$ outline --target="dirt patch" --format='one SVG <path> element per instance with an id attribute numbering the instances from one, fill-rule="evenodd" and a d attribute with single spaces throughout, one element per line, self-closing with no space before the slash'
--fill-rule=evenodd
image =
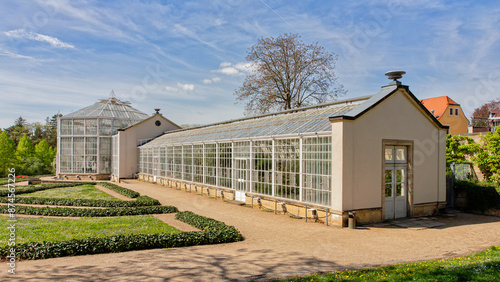
<path id="1" fill-rule="evenodd" d="M 112 190 L 98 184 L 96 184 L 95 187 L 96 188 L 118 199 L 125 201 L 134 201 L 137 199 L 133 198 L 130 198 L 116 192 Z"/>
<path id="2" fill-rule="evenodd" d="M 179 220 L 175 219 L 175 214 L 155 214 L 154 217 L 164 222 L 169 225 L 178 229 L 185 232 L 197 231 L 201 231 L 199 229 Z"/>

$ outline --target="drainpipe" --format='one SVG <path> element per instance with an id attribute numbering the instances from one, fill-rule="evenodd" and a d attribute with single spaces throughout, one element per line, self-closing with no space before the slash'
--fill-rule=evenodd
<path id="1" fill-rule="evenodd" d="M 439 214 L 439 198 L 440 180 L 440 173 L 441 169 L 440 164 L 440 149 L 442 136 L 441 135 L 441 131 L 442 130 L 438 129 L 438 143 L 439 141 L 437 148 L 438 152 L 437 153 L 438 157 L 437 162 L 438 162 L 438 166 L 437 173 L 438 171 L 437 186 L 437 193 L 436 210 L 436 214 Z"/>

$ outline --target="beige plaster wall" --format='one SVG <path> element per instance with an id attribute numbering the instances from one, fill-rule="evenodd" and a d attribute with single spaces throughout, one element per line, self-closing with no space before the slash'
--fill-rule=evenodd
<path id="1" fill-rule="evenodd" d="M 158 136 L 167 131 L 178 129 L 178 127 L 160 114 L 156 114 L 152 117 L 123 131 L 118 131 L 119 145 L 119 178 L 132 178 L 138 171 L 138 151 L 137 146 L 139 140 L 152 138 Z M 155 123 L 157 120 L 161 120 L 161 125 L 156 127 Z"/>
<path id="2" fill-rule="evenodd" d="M 334 196 L 341 189 L 343 194 L 342 206 L 338 207 L 338 201 L 334 201 L 334 208 L 344 211 L 375 208 L 381 208 L 383 200 L 382 188 L 383 174 L 383 140 L 393 140 L 410 141 L 414 143 L 414 164 L 413 168 L 414 198 L 414 204 L 445 201 L 445 155 L 446 129 L 439 129 L 436 125 L 405 92 L 401 89 L 354 121 L 345 120 L 333 123 L 333 170 Z M 334 135 L 340 135 L 344 136 L 340 140 Z M 341 187 L 335 182 L 342 182 Z M 339 169 L 342 159 L 343 165 Z"/>

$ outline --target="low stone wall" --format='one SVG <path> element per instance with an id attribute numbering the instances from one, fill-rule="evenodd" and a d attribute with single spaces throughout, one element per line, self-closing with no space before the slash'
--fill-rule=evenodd
<path id="1" fill-rule="evenodd" d="M 384 220 L 384 216 L 382 212 L 382 208 L 363 209 L 343 212 L 334 210 L 327 207 L 313 204 L 309 204 L 288 199 L 277 198 L 272 196 L 250 193 L 245 193 L 246 196 L 245 205 L 279 214 L 285 214 L 294 217 L 306 220 L 306 212 L 307 214 L 307 220 L 330 225 L 348 227 L 349 213 L 353 213 L 355 220 L 357 224 L 364 224 L 380 222 Z M 169 187 L 200 195 L 231 201 L 235 201 L 235 191 L 232 189 L 196 183 L 187 181 L 164 177 L 157 177 L 150 175 L 139 173 L 137 178 L 142 181 Z M 434 203 L 415 204 L 413 211 L 414 217 L 425 216 L 436 214 L 438 209 L 443 209 L 446 205 L 446 201 L 438 204 Z M 316 216 L 312 214 L 315 212 Z"/>
<path id="2" fill-rule="evenodd" d="M 79 181 L 77 180 L 87 181 L 106 180 L 110 180 L 110 174 L 64 174 L 62 173 L 57 175 L 57 179 L 58 178 L 65 180 L 74 180 Z"/>

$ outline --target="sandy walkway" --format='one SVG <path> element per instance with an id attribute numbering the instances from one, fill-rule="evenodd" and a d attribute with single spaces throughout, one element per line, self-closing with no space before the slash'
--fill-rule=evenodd
<path id="1" fill-rule="evenodd" d="M 94 187 L 116 198 L 120 200 L 127 201 L 134 201 L 137 199 L 133 198 L 130 198 L 121 194 L 118 193 L 110 189 L 98 184 L 97 183 Z"/>
<path id="2" fill-rule="evenodd" d="M 456 217 L 438 219 L 446 226 L 430 229 L 418 230 L 381 227 L 366 227 L 354 230 L 331 227 L 261 211 L 225 203 L 220 200 L 209 199 L 182 191 L 142 182 L 128 180 L 129 184 L 121 183 L 121 185 L 157 199 L 164 205 L 173 205 L 182 210 L 190 210 L 196 213 L 222 221 L 239 229 L 245 237 L 246 241 L 229 244 L 170 249 L 161 249 L 129 252 L 125 253 L 70 257 L 33 261 L 18 262 L 16 278 L 23 279 L 33 278 L 44 279 L 88 280 L 169 280 L 176 281 L 237 280 L 262 279 L 354 267 L 373 266 L 462 255 L 481 250 L 494 245 L 500 245 L 500 218 L 465 214 L 460 214 Z M 0 272 L 0 277 L 9 277 L 6 264 Z"/>

